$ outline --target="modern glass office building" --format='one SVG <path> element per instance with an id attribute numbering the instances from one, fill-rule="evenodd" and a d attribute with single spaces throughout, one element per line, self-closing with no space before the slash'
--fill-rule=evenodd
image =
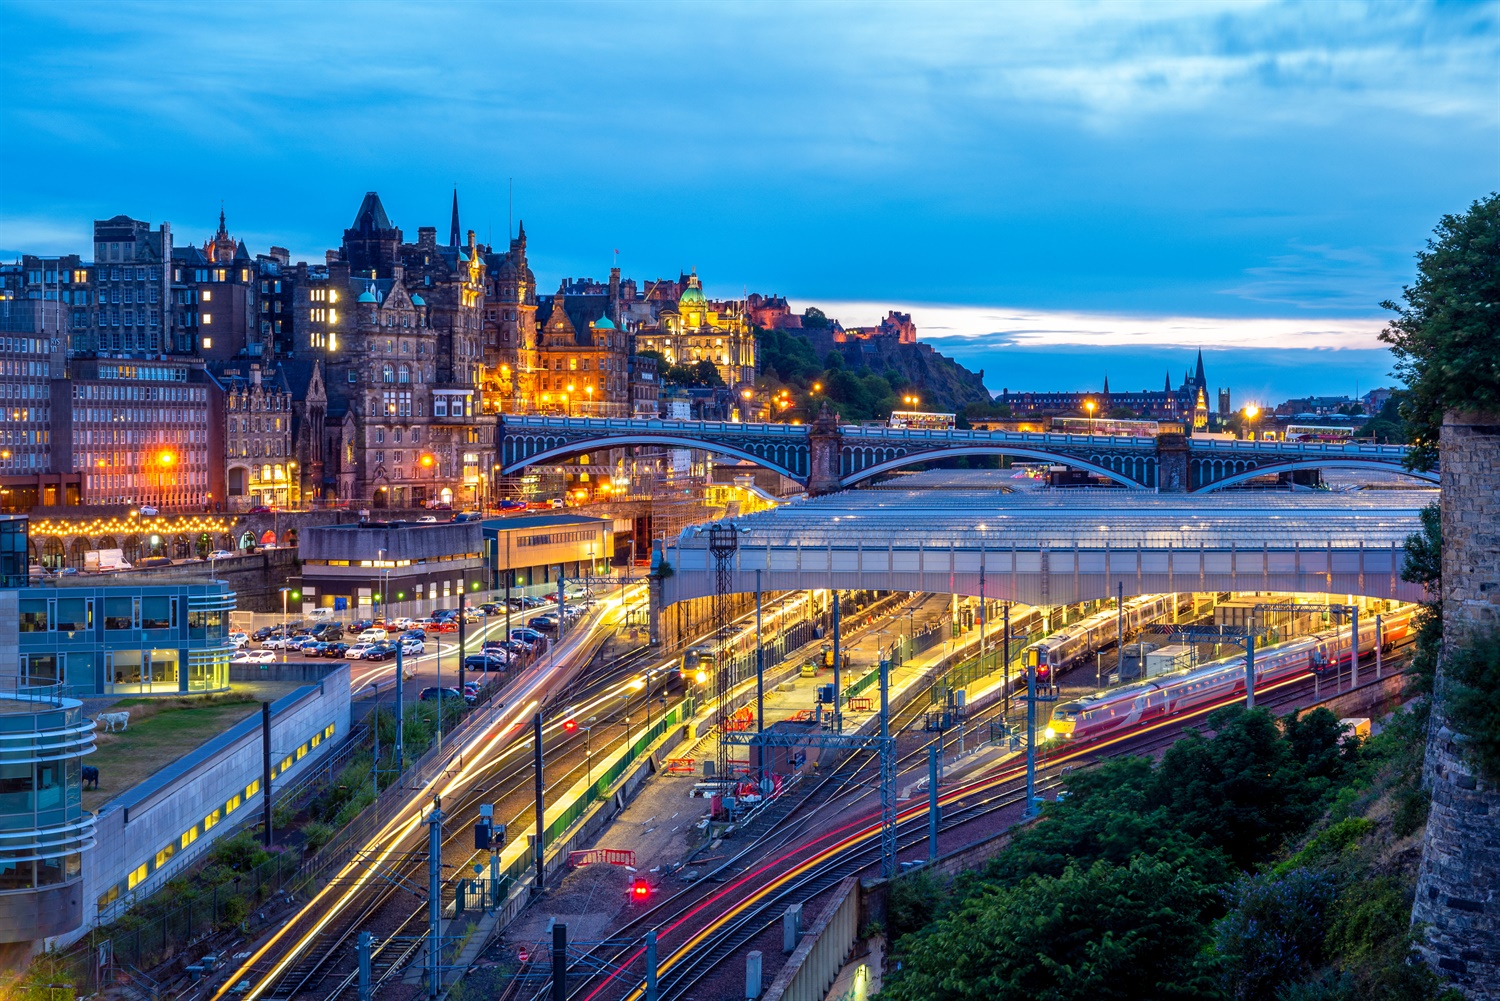
<path id="1" fill-rule="evenodd" d="M 224 582 L 140 585 L 123 582 L 105 585 L 94 579 L 75 578 L 62 583 L 28 586 L 14 592 L 19 672 L 23 684 L 60 684 L 73 696 L 200 694 L 228 689 L 228 664 L 233 647 L 228 638 L 230 612 L 235 608 L 235 595 Z M 0 623 L 6 620 L 5 606 L 8 595 L 0 595 Z"/>

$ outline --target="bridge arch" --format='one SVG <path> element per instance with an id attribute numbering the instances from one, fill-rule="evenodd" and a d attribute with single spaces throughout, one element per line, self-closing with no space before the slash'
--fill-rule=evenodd
<path id="1" fill-rule="evenodd" d="M 939 450 L 906 453 L 851 473 L 842 478 L 842 486 L 847 487 L 869 478 L 910 465 L 961 456 L 988 456 L 1005 455 L 1061 464 L 1084 469 L 1094 474 L 1120 482 L 1127 488 L 1148 489 L 1147 484 L 1132 479 L 1126 474 L 1095 462 L 1056 452 L 1007 444 L 983 444 L 950 447 Z"/>
<path id="2" fill-rule="evenodd" d="M 548 438 L 542 449 L 528 456 L 512 458 L 502 466 L 502 476 L 516 473 L 528 466 L 539 465 L 564 458 L 606 449 L 639 446 L 661 446 L 690 449 L 746 460 L 773 470 L 791 479 L 806 482 L 807 473 L 794 471 L 792 466 L 803 464 L 797 449 L 780 450 L 783 446 L 765 448 L 768 455 L 762 456 L 750 450 L 719 442 L 710 442 L 690 436 L 673 434 L 636 434 L 568 440 Z M 787 461 L 777 461 L 781 455 L 786 455 Z M 516 454 L 507 447 L 507 453 Z"/>
<path id="3" fill-rule="evenodd" d="M 1389 462 L 1329 457 L 1268 463 L 1257 467 L 1246 463 L 1237 463 L 1233 465 L 1248 467 L 1226 475 L 1220 479 L 1195 487 L 1191 493 L 1207 493 L 1269 474 L 1309 469 L 1355 469 L 1369 471 L 1393 472 L 1435 484 L 1440 481 L 1436 472 L 1414 472 Z"/>

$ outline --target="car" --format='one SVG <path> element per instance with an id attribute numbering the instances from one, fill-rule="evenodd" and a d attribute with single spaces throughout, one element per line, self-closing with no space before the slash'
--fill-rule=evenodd
<path id="1" fill-rule="evenodd" d="M 228 639 L 238 648 L 242 648 L 248 645 L 249 641 L 248 635 L 241 631 L 235 631 L 228 634 Z"/>
<path id="2" fill-rule="evenodd" d="M 429 515 L 418 518 L 418 524 L 437 524 L 438 520 L 435 516 Z"/>
<path id="3" fill-rule="evenodd" d="M 361 631 L 358 635 L 358 641 L 362 644 L 369 644 L 384 641 L 389 637 L 387 631 L 383 628 L 372 626 Z"/>
<path id="4" fill-rule="evenodd" d="M 399 639 L 406 640 L 412 639 L 420 641 L 425 641 L 426 637 L 426 633 L 421 627 L 416 628 L 408 628 L 400 634 Z"/>
<path id="5" fill-rule="evenodd" d="M 499 504 L 499 510 L 525 510 L 528 503 L 522 500 L 510 499 L 502 499 Z"/>
<path id="6" fill-rule="evenodd" d="M 318 655 L 334 659 L 346 657 L 351 645 L 342 641 L 327 641 L 319 644 Z"/>
<path id="7" fill-rule="evenodd" d="M 486 672 L 492 669 L 492 660 L 484 654 L 472 654 L 465 657 L 462 663 L 464 669 L 470 671 Z"/>
<path id="8" fill-rule="evenodd" d="M 526 622 L 528 627 L 546 635 L 556 635 L 559 628 L 559 621 L 554 615 L 542 615 L 533 617 Z"/>
<path id="9" fill-rule="evenodd" d="M 554 498 L 550 500 L 550 507 L 553 509 L 561 509 L 565 507 L 565 503 L 563 499 L 559 498 Z"/>
<path id="10" fill-rule="evenodd" d="M 413 620 L 407 617 L 397 617 L 387 620 L 386 627 L 388 630 L 393 629 L 408 630 L 412 629 L 413 624 Z"/>
<path id="11" fill-rule="evenodd" d="M 262 641 L 262 648 L 269 650 L 278 650 L 285 649 L 288 639 L 278 635 L 271 635 Z"/>
<path id="12" fill-rule="evenodd" d="M 219 549 L 209 552 L 207 559 L 214 560 L 232 558 L 239 554 L 226 550 Z"/>
<path id="13" fill-rule="evenodd" d="M 486 602 L 479 605 L 477 610 L 479 614 L 486 617 L 500 614 L 502 610 L 499 605 L 493 602 Z"/>
<path id="14" fill-rule="evenodd" d="M 517 641 L 527 645 L 528 652 L 544 647 L 547 642 L 547 637 L 531 628 L 518 628 L 512 630 L 510 637 L 513 641 Z"/>
<path id="15" fill-rule="evenodd" d="M 74 576 L 79 574 L 78 568 L 69 566 L 61 568 L 56 572 L 60 576 Z"/>
<path id="16" fill-rule="evenodd" d="M 242 650 L 231 657 L 231 663 L 274 663 L 277 658 L 272 651 L 263 649 L 251 651 Z"/>
<path id="17" fill-rule="evenodd" d="M 272 513 L 272 509 L 270 506 L 262 505 L 255 505 L 248 509 L 247 514 L 257 514 Z"/>
<path id="18" fill-rule="evenodd" d="M 356 632 L 375 626 L 375 620 L 368 618 L 354 620 L 349 627 Z"/>
<path id="19" fill-rule="evenodd" d="M 430 620 L 423 625 L 425 632 L 447 633 L 456 632 L 457 626 L 455 622 L 445 619 L 438 620 Z"/>
<path id="20" fill-rule="evenodd" d="M 464 698 L 458 689 L 449 687 L 442 688 L 434 687 L 423 688 L 420 694 L 420 701 L 435 701 L 448 698 Z"/>
<path id="21" fill-rule="evenodd" d="M 167 567 L 174 565 L 171 558 L 163 556 L 149 556 L 137 560 L 135 564 L 136 568 Z"/>
<path id="22" fill-rule="evenodd" d="M 422 655 L 425 651 L 425 645 L 422 641 L 413 639 L 403 639 L 400 643 L 400 647 L 401 651 L 404 656 L 417 656 Z"/>
<path id="23" fill-rule="evenodd" d="M 359 660 L 366 659 L 371 650 L 374 649 L 374 645 L 369 643 L 360 643 L 346 648 L 345 655 L 352 660 Z"/>
<path id="24" fill-rule="evenodd" d="M 146 506 L 144 505 L 139 508 L 139 514 L 144 517 L 155 517 L 159 515 L 159 509 L 153 506 Z"/>

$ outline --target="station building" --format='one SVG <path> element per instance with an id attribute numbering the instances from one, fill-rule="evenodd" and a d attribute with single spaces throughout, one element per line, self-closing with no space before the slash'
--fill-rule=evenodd
<path id="1" fill-rule="evenodd" d="M 378 611 L 382 604 L 452 600 L 486 585 L 479 522 L 456 522 L 436 524 L 396 521 L 309 527 L 298 538 L 303 567 L 302 606 L 347 611 Z"/>
<path id="2" fill-rule="evenodd" d="M 488 571 L 487 587 L 501 590 L 507 586 L 526 587 L 555 583 L 559 575 L 570 578 L 607 573 L 614 550 L 613 520 L 566 513 L 524 515 L 486 520 L 480 523 L 482 527 L 485 565 Z"/>

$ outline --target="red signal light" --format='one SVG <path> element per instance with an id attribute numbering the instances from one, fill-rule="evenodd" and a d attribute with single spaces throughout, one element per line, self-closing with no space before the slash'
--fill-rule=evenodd
<path id="1" fill-rule="evenodd" d="M 639 877 L 633 881 L 631 888 L 631 898 L 637 902 L 643 902 L 649 898 L 651 894 L 651 888 L 649 883 L 645 878 Z"/>
<path id="2" fill-rule="evenodd" d="M 576 720 L 570 719 L 564 720 L 563 727 L 564 731 L 569 734 L 573 734 L 577 731 L 578 727 Z"/>

